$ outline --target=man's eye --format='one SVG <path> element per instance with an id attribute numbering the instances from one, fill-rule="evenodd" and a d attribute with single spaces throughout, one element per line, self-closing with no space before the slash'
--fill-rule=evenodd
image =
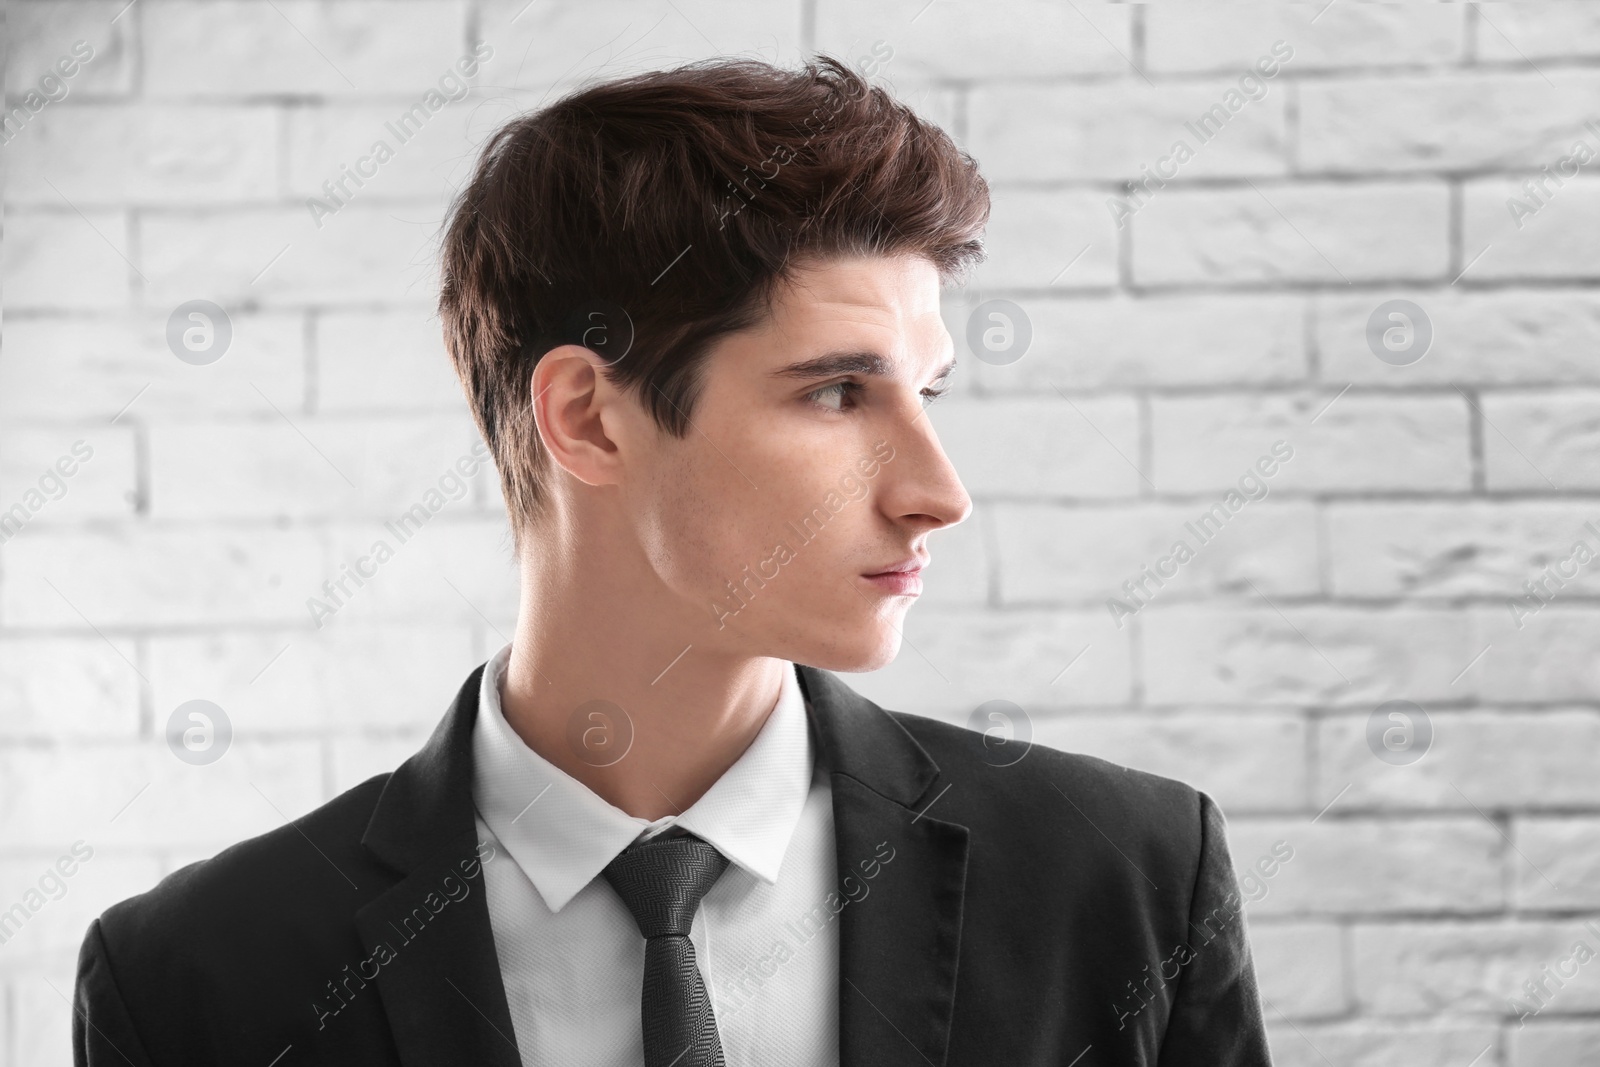
<path id="1" fill-rule="evenodd" d="M 819 406 L 835 411 L 842 411 L 854 406 L 866 387 L 860 383 L 848 380 L 831 384 L 807 394 L 807 399 Z M 947 385 L 938 387 L 926 387 L 921 393 L 924 408 L 946 395 L 950 387 Z M 850 403 L 846 406 L 845 399 L 850 397 Z"/>
<path id="2" fill-rule="evenodd" d="M 807 395 L 807 399 L 823 407 L 836 411 L 844 409 L 843 401 L 846 395 L 855 397 L 863 387 L 858 383 L 850 381 L 842 381 L 820 388 Z M 838 405 L 829 402 L 829 397 L 837 399 Z"/>

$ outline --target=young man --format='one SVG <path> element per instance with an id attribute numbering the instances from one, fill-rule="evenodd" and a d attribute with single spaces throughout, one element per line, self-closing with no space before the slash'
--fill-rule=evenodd
<path id="1" fill-rule="evenodd" d="M 916 1065 L 1039 1064 L 1259 1065 L 1269 1063 L 1244 922 L 1217 806 L 1187 785 L 1043 747 L 997 762 L 978 733 L 874 705 L 831 673 L 873 670 L 894 659 L 934 531 L 967 519 L 972 505 L 923 411 L 952 373 L 954 347 L 938 311 L 941 286 L 979 258 L 989 196 L 974 163 L 940 131 L 828 58 L 791 73 L 752 61 L 717 61 L 592 87 L 503 127 L 489 142 L 448 223 L 440 304 L 448 347 L 501 475 L 522 576 L 515 639 L 469 677 L 420 753 L 289 825 L 186 868 L 95 921 L 81 950 L 74 1049 L 79 1065 L 272 1064 Z"/>

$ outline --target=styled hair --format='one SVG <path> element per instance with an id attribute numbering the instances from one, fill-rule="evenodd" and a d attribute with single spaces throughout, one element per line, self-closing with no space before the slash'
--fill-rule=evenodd
<path id="1" fill-rule="evenodd" d="M 659 427 L 679 438 L 689 430 L 705 358 L 719 337 L 761 324 L 789 270 L 837 256 L 917 254 L 931 260 L 944 283 L 961 279 L 984 255 L 980 239 L 989 217 L 989 190 L 974 161 L 941 130 L 834 58 L 820 53 L 793 72 L 748 57 L 714 59 L 584 87 L 548 106 L 510 120 L 489 138 L 447 218 L 442 246 L 440 309 L 444 341 L 480 431 L 496 461 L 517 547 L 544 510 L 546 458 L 532 414 L 531 370 L 546 351 L 566 343 L 581 344 L 601 355 L 608 380 L 640 401 Z"/>

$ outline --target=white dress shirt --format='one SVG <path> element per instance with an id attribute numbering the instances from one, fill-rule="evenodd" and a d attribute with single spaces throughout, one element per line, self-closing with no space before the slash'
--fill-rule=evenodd
<path id="1" fill-rule="evenodd" d="M 510 650 L 508 643 L 486 664 L 473 736 L 473 790 L 480 840 L 492 842 L 497 854 L 483 866 L 492 933 L 524 1067 L 582 1064 L 592 1067 L 639 1067 L 643 1062 L 640 1010 L 645 944 L 636 922 L 601 872 L 627 845 L 678 826 L 705 839 L 731 860 L 725 872 L 705 895 L 692 923 L 690 939 L 710 995 L 728 1067 L 838 1065 L 838 919 L 826 901 L 837 885 L 831 789 L 811 734 L 807 705 L 791 663 L 775 707 L 751 745 L 702 797 L 682 813 L 651 821 L 626 814 L 528 747 L 505 721 L 500 697 Z"/>

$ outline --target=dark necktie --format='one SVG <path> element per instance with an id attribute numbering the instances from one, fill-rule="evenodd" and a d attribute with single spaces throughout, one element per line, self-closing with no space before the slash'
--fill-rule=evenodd
<path id="1" fill-rule="evenodd" d="M 602 872 L 632 914 L 646 942 L 641 1011 L 645 1067 L 724 1067 L 724 1057 L 711 1004 L 688 934 L 702 898 L 730 863 L 712 844 L 687 832 L 679 836 L 657 837 L 627 847 Z"/>

